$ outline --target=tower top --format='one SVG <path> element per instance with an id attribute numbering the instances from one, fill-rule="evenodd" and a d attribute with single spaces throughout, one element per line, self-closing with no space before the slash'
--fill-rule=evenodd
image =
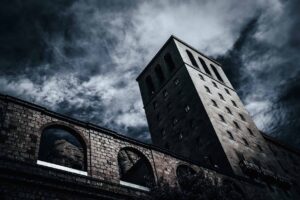
<path id="1" fill-rule="evenodd" d="M 181 43 L 193 50 L 195 51 L 204 57 L 216 64 L 222 67 L 220 63 L 204 54 L 198 50 L 194 47 L 188 44 L 177 37 L 173 35 L 172 34 L 169 38 L 159 50 L 146 66 L 142 72 L 140 73 L 136 79 L 138 81 L 145 71 L 149 70 L 148 69 L 157 57 L 167 45 L 169 43 L 172 41 L 176 40 Z"/>

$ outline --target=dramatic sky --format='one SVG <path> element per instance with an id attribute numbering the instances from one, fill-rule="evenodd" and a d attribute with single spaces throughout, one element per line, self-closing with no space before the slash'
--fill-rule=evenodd
<path id="1" fill-rule="evenodd" d="M 122 134 L 144 141 L 151 141 L 137 83 L 135 79 L 167 39 L 173 34 L 222 63 L 226 73 L 260 129 L 299 148 L 300 112 L 300 0 L 294 0 L 183 0 L 160 0 L 154 1 L 136 0 L 33 0 L 2 0 L 0 8 L 0 92 L 39 104 L 57 112 L 112 129 Z"/>

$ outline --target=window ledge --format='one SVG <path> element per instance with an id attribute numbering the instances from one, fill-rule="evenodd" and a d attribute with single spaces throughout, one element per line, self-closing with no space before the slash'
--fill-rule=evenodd
<path id="1" fill-rule="evenodd" d="M 51 163 L 39 160 L 37 160 L 37 164 L 40 165 L 52 168 L 61 170 L 66 171 L 73 173 L 74 173 L 86 176 L 88 175 L 86 171 L 83 171 L 67 167 Z"/>
<path id="2" fill-rule="evenodd" d="M 120 185 L 122 185 L 137 189 L 138 189 L 149 192 L 150 190 L 150 188 L 143 186 L 128 182 L 120 180 Z"/>

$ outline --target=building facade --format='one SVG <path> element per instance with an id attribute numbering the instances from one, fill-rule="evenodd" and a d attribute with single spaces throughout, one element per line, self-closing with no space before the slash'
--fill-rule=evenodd
<path id="1" fill-rule="evenodd" d="M 130 199 L 137 198 L 142 199 L 148 195 L 152 185 L 157 185 L 161 181 L 169 183 L 171 187 L 180 187 L 179 176 L 186 169 L 204 173 L 208 176 L 215 177 L 222 181 L 231 181 L 239 187 L 243 197 L 253 193 L 264 193 L 267 199 L 298 199 L 299 195 L 299 152 L 277 142 L 268 136 L 259 132 L 225 75 L 218 63 L 210 59 L 178 39 L 172 36 L 154 58 L 138 78 L 150 130 L 153 141 L 151 145 L 134 140 L 102 127 L 70 118 L 48 110 L 39 106 L 10 96 L 0 95 L 0 199 Z"/>

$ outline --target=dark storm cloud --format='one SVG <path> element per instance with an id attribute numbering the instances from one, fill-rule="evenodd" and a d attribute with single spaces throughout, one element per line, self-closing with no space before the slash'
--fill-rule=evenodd
<path id="1" fill-rule="evenodd" d="M 221 1 L 176 1 L 168 0 L 164 1 L 82 0 L 26 1 L 14 0 L 0 3 L 0 69 L 0 92 L 15 96 L 38 103 L 51 109 L 83 120 L 92 122 L 144 141 L 150 141 L 144 112 L 137 84 L 134 79 L 172 33 L 207 54 L 219 59 L 250 112 L 261 129 L 279 137 L 293 140 L 295 145 L 299 144 L 296 131 L 299 126 L 299 107 L 296 102 L 299 101 L 299 96 L 293 93 L 299 88 L 299 70 L 297 64 L 299 60 L 299 36 L 297 26 L 299 26 L 299 4 L 294 1 L 262 0 L 252 0 L 240 2 L 239 0 Z"/>
<path id="2" fill-rule="evenodd" d="M 288 1 L 283 3 L 280 11 L 276 12 L 277 16 L 273 16 L 268 13 L 263 13 L 249 22 L 244 28 L 232 49 L 225 54 L 217 58 L 224 66 L 226 72 L 241 96 L 259 128 L 266 132 L 283 140 L 287 143 L 291 144 L 299 148 L 300 142 L 299 134 L 300 122 L 300 97 L 299 93 L 300 89 L 300 70 L 299 66 L 300 56 L 300 33 L 299 28 L 300 16 L 299 12 L 300 6 L 300 1 Z"/>

